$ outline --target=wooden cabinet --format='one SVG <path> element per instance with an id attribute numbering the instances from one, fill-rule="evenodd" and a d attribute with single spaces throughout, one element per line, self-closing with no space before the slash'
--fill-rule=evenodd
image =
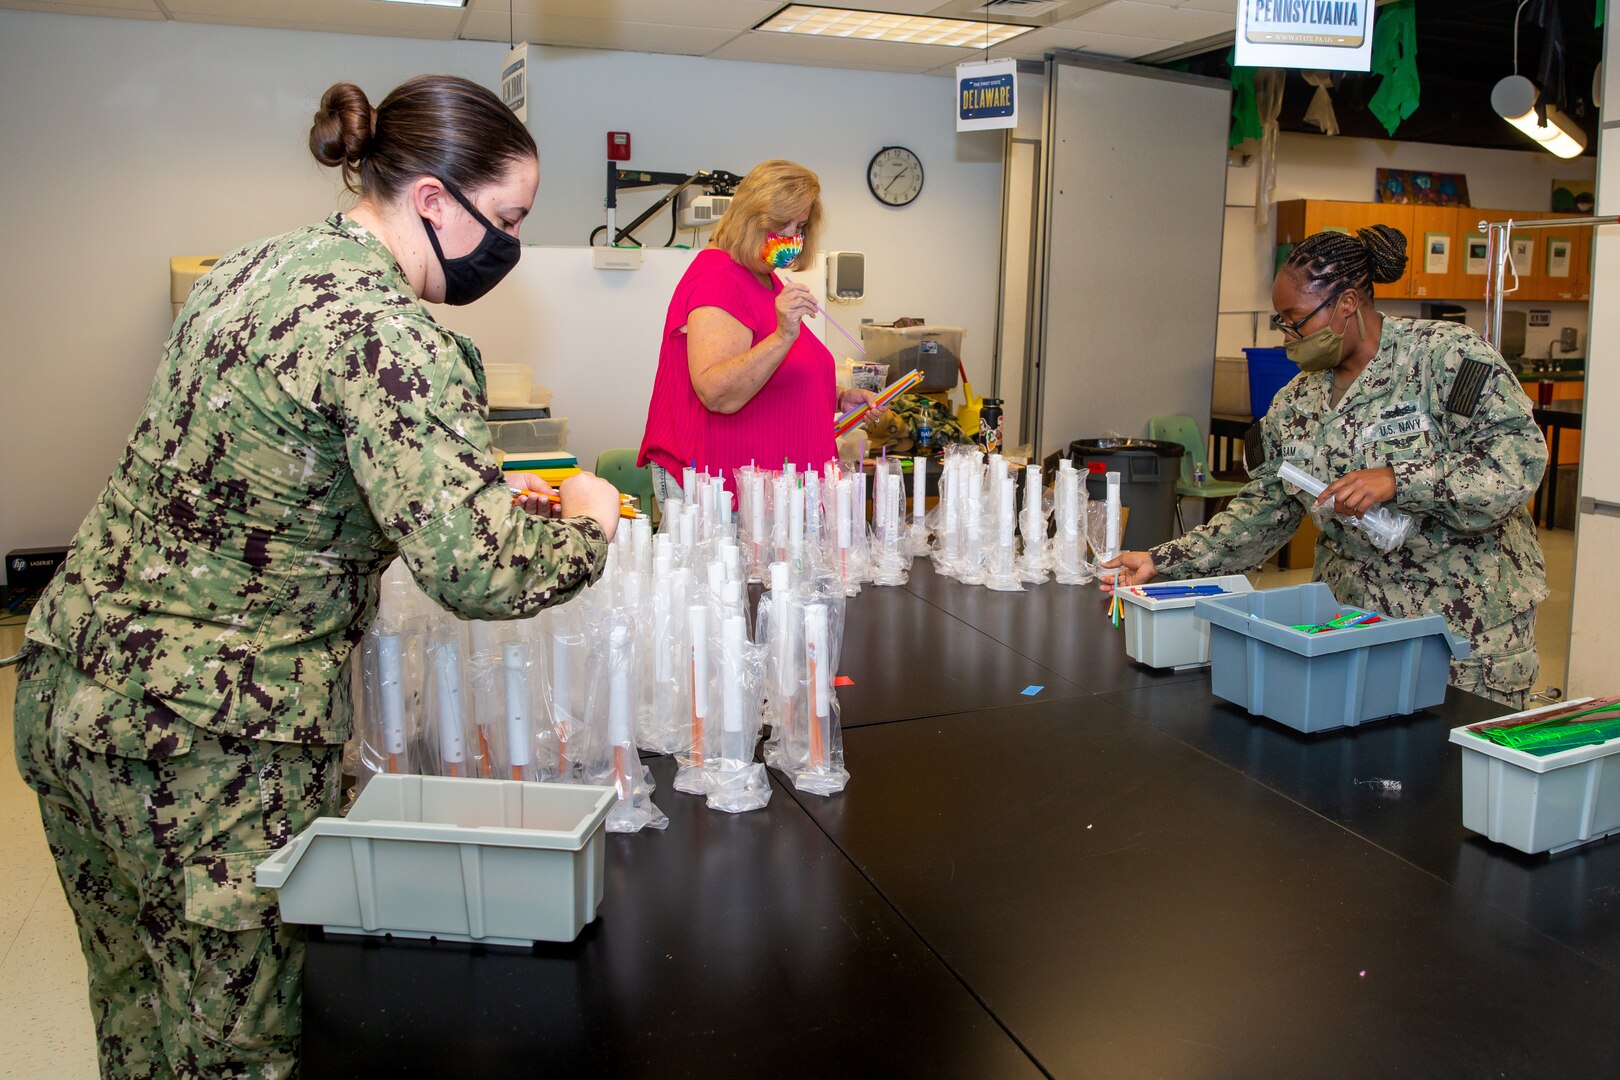
<path id="1" fill-rule="evenodd" d="M 1409 253 L 1413 250 L 1413 223 L 1415 206 L 1406 204 L 1365 203 L 1322 200 L 1292 200 L 1277 204 L 1277 242 L 1279 246 L 1297 244 L 1307 236 L 1320 231 L 1336 231 L 1354 235 L 1358 230 L 1377 224 L 1389 225 L 1399 230 L 1406 238 Z M 1398 281 L 1376 287 L 1376 295 L 1406 297 L 1410 295 L 1413 263 L 1409 260 L 1406 272 Z"/>
<path id="2" fill-rule="evenodd" d="M 1351 233 L 1374 224 L 1392 225 L 1406 236 L 1409 260 L 1404 276 L 1393 283 L 1375 285 L 1375 297 L 1429 300 L 1484 300 L 1488 273 L 1486 257 L 1487 235 L 1479 223 L 1583 216 L 1532 211 L 1518 211 L 1318 200 L 1291 200 L 1277 203 L 1277 247 L 1292 246 L 1316 231 L 1329 230 Z M 1584 301 L 1589 299 L 1592 228 L 1588 226 L 1565 230 L 1545 229 L 1515 231 L 1510 238 L 1510 254 L 1519 273 L 1519 288 L 1508 296 L 1515 301 Z M 1512 286 L 1511 273 L 1504 284 Z"/>
<path id="3" fill-rule="evenodd" d="M 1461 260 L 1461 221 L 1454 207 L 1412 206 L 1413 221 L 1408 250 L 1410 260 L 1408 271 L 1410 286 L 1408 297 L 1418 299 L 1450 299 L 1456 296 L 1456 272 Z M 1395 295 L 1380 285 L 1377 289 L 1378 295 Z"/>

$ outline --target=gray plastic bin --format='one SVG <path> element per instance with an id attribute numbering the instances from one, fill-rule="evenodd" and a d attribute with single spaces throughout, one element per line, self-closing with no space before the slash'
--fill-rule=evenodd
<path id="1" fill-rule="evenodd" d="M 1463 827 L 1529 854 L 1562 851 L 1620 831 L 1620 739 L 1539 755 L 1498 744 L 1474 733 L 1478 730 L 1591 700 L 1586 697 L 1451 730 L 1449 740 L 1463 748 Z"/>
<path id="2" fill-rule="evenodd" d="M 1292 629 L 1293 625 L 1324 623 L 1355 607 L 1339 604 L 1326 584 L 1310 584 L 1196 600 L 1195 613 L 1211 623 L 1211 691 L 1217 696 L 1303 732 L 1316 732 L 1414 712 L 1444 702 L 1451 658 L 1467 657 L 1470 645 L 1454 637 L 1438 614 L 1409 619 L 1386 618 L 1371 625 L 1314 634 Z"/>
<path id="3" fill-rule="evenodd" d="M 1197 597 L 1157 598 L 1147 595 L 1142 587 L 1120 589 L 1119 596 L 1124 603 L 1123 620 L 1127 657 L 1151 668 L 1183 670 L 1208 665 L 1210 658 L 1210 631 L 1208 622 L 1198 616 L 1194 608 Z M 1250 581 L 1243 575 L 1222 576 L 1176 581 L 1158 581 L 1153 584 L 1190 587 L 1215 585 L 1230 593 L 1247 593 L 1254 590 Z"/>
<path id="4" fill-rule="evenodd" d="M 1143 550 L 1175 538 L 1176 486 L 1179 479 L 1184 448 L 1178 443 L 1143 439 L 1103 438 L 1070 442 L 1070 456 L 1079 470 L 1086 474 L 1091 463 L 1101 463 L 1106 470 L 1121 473 L 1121 503 L 1130 509 L 1122 542 L 1124 549 Z M 1105 473 L 1088 473 L 1086 480 L 1088 497 L 1099 503 L 1107 496 Z"/>
<path id="5" fill-rule="evenodd" d="M 256 868 L 257 885 L 278 890 L 282 919 L 290 923 L 317 924 L 334 933 L 432 938 L 526 947 L 537 941 L 572 941 L 595 916 L 603 893 L 605 857 L 603 824 L 617 797 L 610 787 L 405 775 L 383 775 L 372 778 L 346 818 L 320 817 L 289 844 Z"/>

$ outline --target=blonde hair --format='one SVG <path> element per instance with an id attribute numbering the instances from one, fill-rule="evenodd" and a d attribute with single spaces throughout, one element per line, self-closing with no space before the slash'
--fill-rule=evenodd
<path id="1" fill-rule="evenodd" d="M 803 251 L 789 268 L 796 269 L 809 265 L 813 260 L 821 215 L 819 178 L 813 172 L 791 161 L 774 159 L 756 165 L 739 184 L 731 202 L 716 228 L 710 245 L 726 251 L 740 264 L 751 268 L 759 260 L 766 235 L 780 230 L 804 214 Z"/>

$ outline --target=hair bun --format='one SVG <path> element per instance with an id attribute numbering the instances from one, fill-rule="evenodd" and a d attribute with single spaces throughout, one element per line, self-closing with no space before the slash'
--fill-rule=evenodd
<path id="1" fill-rule="evenodd" d="M 1379 224 L 1357 231 L 1357 237 L 1367 249 L 1372 280 L 1376 283 L 1385 284 L 1397 281 L 1402 275 L 1409 260 L 1406 253 L 1407 239 L 1403 233 L 1391 226 Z"/>
<path id="2" fill-rule="evenodd" d="M 325 166 L 345 166 L 345 173 L 362 159 L 374 133 L 374 113 L 364 92 L 353 83 L 341 82 L 332 85 L 323 95 L 309 134 L 309 145 L 313 156 Z"/>

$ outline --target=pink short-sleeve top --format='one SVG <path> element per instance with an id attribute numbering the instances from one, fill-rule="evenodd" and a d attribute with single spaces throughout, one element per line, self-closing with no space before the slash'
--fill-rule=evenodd
<path id="1" fill-rule="evenodd" d="M 818 468 L 835 454 L 833 423 L 836 401 L 835 361 L 829 349 L 809 331 L 801 332 L 775 372 L 749 401 L 733 414 L 712 413 L 698 398 L 690 377 L 686 325 L 692 311 L 700 307 L 718 307 L 749 328 L 756 345 L 777 329 L 775 298 L 783 286 L 774 274 L 768 287 L 721 249 L 709 248 L 698 254 L 676 288 L 666 316 L 657 371 L 638 466 L 654 462 L 678 476 L 689 463 L 723 476 L 731 487 L 735 469 L 752 463 L 778 470 L 786 459 L 801 469 Z"/>

